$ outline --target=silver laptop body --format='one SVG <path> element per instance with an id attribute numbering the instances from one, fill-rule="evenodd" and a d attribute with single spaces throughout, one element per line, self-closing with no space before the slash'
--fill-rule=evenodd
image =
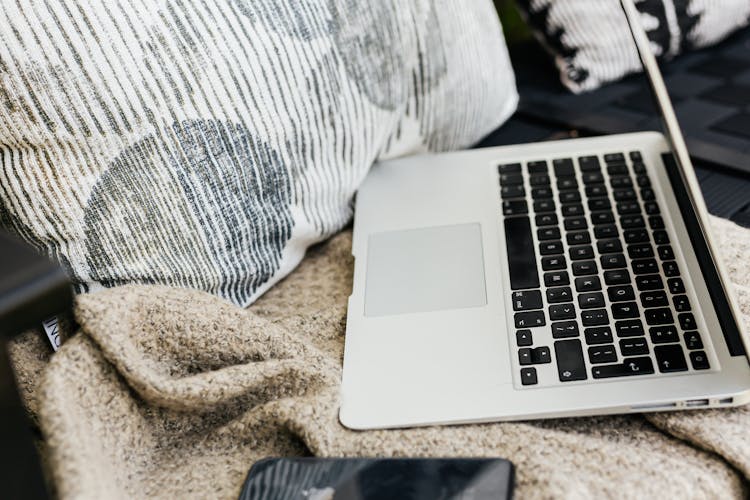
<path id="1" fill-rule="evenodd" d="M 747 332 L 743 331 L 733 293 L 707 228 L 708 216 L 666 89 L 631 0 L 621 0 L 668 132 L 647 132 L 410 157 L 375 165 L 357 195 L 352 254 L 355 258 L 353 290 L 349 301 L 340 414 L 340 421 L 349 428 L 364 429 L 734 406 L 750 401 L 750 370 Z"/>

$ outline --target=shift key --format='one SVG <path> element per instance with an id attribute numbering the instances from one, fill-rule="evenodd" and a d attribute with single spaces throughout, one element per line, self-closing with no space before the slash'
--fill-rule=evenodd
<path id="1" fill-rule="evenodd" d="M 587 379 L 584 357 L 581 342 L 577 339 L 556 341 L 554 344 L 559 379 L 563 382 L 570 381 L 583 380 Z"/>

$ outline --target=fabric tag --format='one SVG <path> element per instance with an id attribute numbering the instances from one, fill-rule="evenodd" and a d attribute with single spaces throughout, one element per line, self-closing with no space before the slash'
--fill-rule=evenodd
<path id="1" fill-rule="evenodd" d="M 58 350 L 61 344 L 57 316 L 45 320 L 42 324 L 49 341 L 51 344 L 54 351 Z"/>

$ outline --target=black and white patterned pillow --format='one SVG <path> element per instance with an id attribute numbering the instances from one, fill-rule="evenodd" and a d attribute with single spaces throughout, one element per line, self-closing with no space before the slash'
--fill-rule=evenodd
<path id="1" fill-rule="evenodd" d="M 560 71 L 562 83 L 575 93 L 587 91 L 641 69 L 641 65 L 619 0 L 517 0 L 522 12 L 537 36 L 553 55 Z M 684 51 L 707 46 L 718 42 L 737 29 L 750 23 L 750 0 L 635 0 L 636 6 L 641 13 L 641 21 L 648 34 L 655 56 L 668 60 Z"/>
<path id="2" fill-rule="evenodd" d="M 246 306 L 298 264 L 308 246 L 329 236 L 350 221 L 352 195 L 375 159 L 413 152 L 445 150 L 468 146 L 497 126 L 514 111 L 517 101 L 514 79 L 497 15 L 490 0 L 460 3 L 449 0 L 224 0 L 208 1 L 135 0 L 79 2 L 75 0 L 0 0 L 0 222 L 64 264 L 80 292 L 129 283 L 158 283 L 203 289 Z"/>

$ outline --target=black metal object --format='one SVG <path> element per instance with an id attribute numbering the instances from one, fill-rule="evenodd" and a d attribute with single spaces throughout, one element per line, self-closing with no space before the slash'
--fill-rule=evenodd
<path id="1" fill-rule="evenodd" d="M 29 328 L 41 325 L 42 321 L 55 315 L 68 313 L 72 305 L 72 291 L 66 276 L 61 269 L 27 245 L 8 235 L 0 233 L 0 480 L 3 498 L 35 499 L 48 498 L 46 487 L 34 441 L 34 434 L 21 402 L 7 349 L 8 342 L 11 337 Z"/>

